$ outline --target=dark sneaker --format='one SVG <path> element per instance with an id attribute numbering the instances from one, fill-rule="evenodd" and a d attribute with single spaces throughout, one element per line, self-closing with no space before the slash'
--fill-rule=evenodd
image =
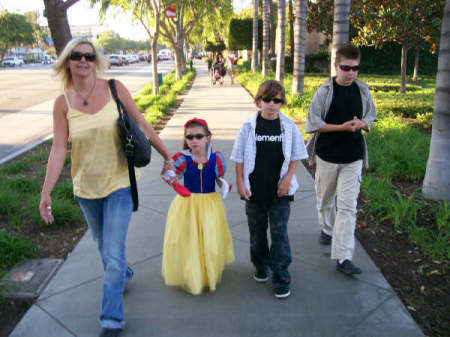
<path id="1" fill-rule="evenodd" d="M 319 243 L 322 245 L 329 245 L 331 244 L 332 236 L 325 233 L 326 232 L 321 231 L 319 238 Z"/>
<path id="2" fill-rule="evenodd" d="M 288 285 L 282 285 L 280 286 L 276 286 L 274 289 L 274 293 L 275 297 L 279 299 L 283 299 L 289 297 L 291 294 L 290 290 Z"/>
<path id="3" fill-rule="evenodd" d="M 113 329 L 103 328 L 99 337 L 118 337 L 122 330 L 120 329 Z"/>
<path id="4" fill-rule="evenodd" d="M 266 282 L 267 282 L 269 278 L 267 272 L 264 270 L 256 270 L 253 275 L 254 280 L 259 283 Z"/>
<path id="5" fill-rule="evenodd" d="M 355 266 L 350 260 L 346 259 L 342 264 L 337 261 L 337 270 L 342 273 L 346 275 L 351 275 L 360 274 L 362 273 L 361 269 Z"/>

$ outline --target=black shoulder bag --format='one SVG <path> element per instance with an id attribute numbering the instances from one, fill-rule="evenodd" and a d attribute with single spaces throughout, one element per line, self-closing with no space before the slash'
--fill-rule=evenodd
<path id="1" fill-rule="evenodd" d="M 118 97 L 114 79 L 110 79 L 108 82 L 112 93 L 117 105 L 119 115 L 117 123 L 118 123 L 119 135 L 123 145 L 125 155 L 127 159 L 131 191 L 133 202 L 133 211 L 138 210 L 138 194 L 134 167 L 143 167 L 149 164 L 151 160 L 151 146 L 150 142 L 129 113 L 127 112 L 125 107 Z"/>

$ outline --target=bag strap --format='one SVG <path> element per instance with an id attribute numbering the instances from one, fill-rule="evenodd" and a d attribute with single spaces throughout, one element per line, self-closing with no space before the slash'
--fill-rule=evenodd
<path id="1" fill-rule="evenodd" d="M 127 157 L 130 186 L 132 196 L 133 204 L 133 211 L 137 211 L 139 203 L 138 198 L 138 194 L 136 181 L 134 165 L 134 161 L 132 157 L 126 156 Z M 118 96 L 117 91 L 115 84 L 115 80 L 111 78 L 108 82 L 110 88 L 117 105 L 119 116 L 124 112 L 123 105 Z"/>

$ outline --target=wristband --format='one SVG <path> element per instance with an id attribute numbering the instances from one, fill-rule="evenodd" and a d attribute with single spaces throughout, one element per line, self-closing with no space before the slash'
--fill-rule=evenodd
<path id="1" fill-rule="evenodd" d="M 174 164 L 174 161 L 170 159 L 171 160 L 165 160 L 164 163 L 167 164 Z"/>

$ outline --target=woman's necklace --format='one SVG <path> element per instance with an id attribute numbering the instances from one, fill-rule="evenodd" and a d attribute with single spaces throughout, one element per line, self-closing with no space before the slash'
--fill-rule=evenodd
<path id="1" fill-rule="evenodd" d="M 86 106 L 88 105 L 88 100 L 90 96 L 94 90 L 96 86 L 96 79 L 94 79 L 94 83 L 91 89 L 85 99 L 76 88 L 77 87 L 73 86 L 74 89 L 77 94 L 83 101 L 83 105 Z"/>

